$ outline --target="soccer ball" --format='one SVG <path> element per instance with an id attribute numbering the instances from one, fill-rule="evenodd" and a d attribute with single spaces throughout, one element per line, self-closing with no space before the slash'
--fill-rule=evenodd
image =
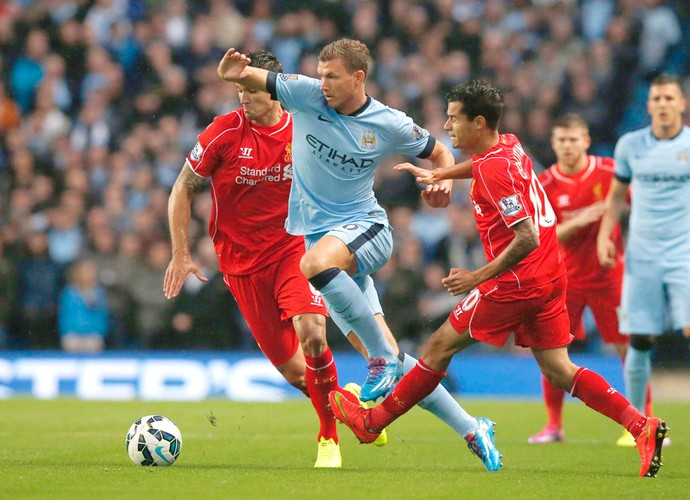
<path id="1" fill-rule="evenodd" d="M 171 420 L 163 416 L 155 415 L 148 415 L 136 420 L 131 426 L 126 436 L 126 447 L 129 457 L 136 465 L 149 466 L 168 466 L 173 464 L 179 455 L 182 445 L 182 437 L 179 429 Z"/>

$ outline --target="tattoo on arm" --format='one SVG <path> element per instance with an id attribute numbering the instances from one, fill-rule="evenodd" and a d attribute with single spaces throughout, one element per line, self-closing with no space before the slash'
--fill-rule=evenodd
<path id="1" fill-rule="evenodd" d="M 191 192 L 198 192 L 205 183 L 205 179 L 195 174 L 187 164 L 185 163 L 178 177 L 178 181 L 184 186 Z"/>

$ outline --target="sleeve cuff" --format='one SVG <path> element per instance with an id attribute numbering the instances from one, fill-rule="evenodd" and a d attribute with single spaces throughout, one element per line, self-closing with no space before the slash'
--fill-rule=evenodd
<path id="1" fill-rule="evenodd" d="M 418 154 L 418 158 L 423 159 L 425 159 L 429 157 L 433 151 L 435 147 L 436 141 L 435 137 L 434 137 L 430 135 L 427 142 L 426 146 L 420 154 Z"/>
<path id="2" fill-rule="evenodd" d="M 269 71 L 267 77 L 266 84 L 266 88 L 270 95 L 272 100 L 278 100 L 276 93 L 276 87 L 277 73 Z"/>

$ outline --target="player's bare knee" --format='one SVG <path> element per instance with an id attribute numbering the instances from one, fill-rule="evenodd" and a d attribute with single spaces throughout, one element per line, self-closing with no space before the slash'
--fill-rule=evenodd
<path id="1" fill-rule="evenodd" d="M 308 356 L 317 356 L 323 354 L 327 346 L 326 335 L 326 321 L 324 315 L 314 314 L 297 315 L 293 319 L 293 323 L 304 353 Z"/>
<path id="2" fill-rule="evenodd" d="M 554 386 L 569 392 L 571 390 L 575 374 L 578 368 L 575 364 L 570 363 L 568 364 L 547 365 L 542 367 L 542 373 L 549 383 Z"/>
<path id="3" fill-rule="evenodd" d="M 282 373 L 283 376 L 288 383 L 299 390 L 303 391 L 306 389 L 306 385 L 305 374 L 294 371 L 287 371 Z"/>
<path id="4" fill-rule="evenodd" d="M 304 254 L 300 260 L 300 269 L 304 276 L 310 278 L 318 274 L 331 266 L 315 252 L 308 252 Z"/>
<path id="5" fill-rule="evenodd" d="M 448 366 L 454 354 L 458 352 L 458 350 L 454 344 L 448 342 L 448 339 L 442 335 L 434 334 L 429 339 L 424 347 L 422 356 L 426 364 L 437 369 L 440 367 L 442 368 Z"/>

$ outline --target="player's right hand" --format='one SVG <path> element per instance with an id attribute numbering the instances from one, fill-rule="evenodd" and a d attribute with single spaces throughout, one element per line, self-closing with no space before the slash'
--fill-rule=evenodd
<path id="1" fill-rule="evenodd" d="M 579 223 L 579 227 L 584 227 L 596 222 L 600 221 L 604 214 L 606 210 L 606 206 L 603 200 L 595 203 L 581 210 L 579 214 L 576 217 Z"/>
<path id="2" fill-rule="evenodd" d="M 395 166 L 394 169 L 408 171 L 416 177 L 416 182 L 429 185 L 430 185 L 440 181 L 435 175 L 433 171 L 418 167 L 410 163 L 403 163 Z"/>
<path id="3" fill-rule="evenodd" d="M 164 296 L 168 299 L 173 299 L 178 295 L 187 277 L 191 274 L 195 275 L 201 282 L 206 282 L 209 280 L 202 273 L 199 267 L 189 255 L 179 257 L 175 255 L 171 260 L 166 270 L 164 281 Z"/>
<path id="4" fill-rule="evenodd" d="M 249 65 L 251 61 L 247 56 L 239 52 L 235 48 L 230 48 L 225 54 L 221 60 L 217 69 L 217 73 L 220 78 L 227 81 L 234 82 L 241 78 L 243 72 L 247 65 Z"/>
<path id="5" fill-rule="evenodd" d="M 616 246 L 612 240 L 608 239 L 601 239 L 597 240 L 597 252 L 599 261 L 601 266 L 607 269 L 611 269 L 615 266 L 617 259 L 617 251 Z"/>

